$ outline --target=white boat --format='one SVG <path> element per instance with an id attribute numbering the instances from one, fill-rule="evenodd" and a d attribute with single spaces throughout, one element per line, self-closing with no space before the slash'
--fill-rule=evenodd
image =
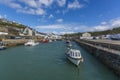
<path id="1" fill-rule="evenodd" d="M 0 50 L 2 50 L 6 49 L 6 44 L 4 42 L 0 41 Z"/>
<path id="2" fill-rule="evenodd" d="M 49 38 L 49 42 L 52 42 L 51 38 L 50 40 Z"/>
<path id="3" fill-rule="evenodd" d="M 81 62 L 83 62 L 83 57 L 82 59 L 81 52 L 79 50 L 75 49 L 70 49 L 68 48 L 66 53 L 66 57 L 74 64 L 78 66 L 80 63 Z"/>
<path id="4" fill-rule="evenodd" d="M 30 40 L 23 45 L 28 46 L 34 46 L 39 44 L 39 42 L 35 42 L 34 40 Z"/>

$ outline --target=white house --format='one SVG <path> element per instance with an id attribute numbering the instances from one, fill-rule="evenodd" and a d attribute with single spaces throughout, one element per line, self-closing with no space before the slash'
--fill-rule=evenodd
<path id="1" fill-rule="evenodd" d="M 90 33 L 86 32 L 85 34 L 84 32 L 80 38 L 81 39 L 93 39 L 93 38 Z"/>
<path id="2" fill-rule="evenodd" d="M 35 36 L 36 31 L 34 29 L 27 27 L 23 30 L 23 33 L 18 34 L 21 36 Z"/>
<path id="3" fill-rule="evenodd" d="M 83 33 L 82 36 L 83 37 L 91 37 L 91 34 L 86 32 L 87 33 Z"/>

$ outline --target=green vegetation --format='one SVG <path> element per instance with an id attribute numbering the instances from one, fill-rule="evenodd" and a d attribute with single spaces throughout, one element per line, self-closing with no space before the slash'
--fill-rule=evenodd
<path id="1" fill-rule="evenodd" d="M 20 24 L 19 24 L 15 22 L 9 21 L 4 19 L 0 19 L 0 23 L 1 27 L 3 26 L 7 27 L 11 26 L 9 27 L 20 28 L 25 28 L 27 26 Z"/>
<path id="2" fill-rule="evenodd" d="M 111 29 L 113 30 L 108 30 L 95 32 L 90 32 L 92 35 L 93 36 L 105 35 L 110 34 L 116 34 L 120 33 L 120 27 L 116 27 L 116 28 Z"/>

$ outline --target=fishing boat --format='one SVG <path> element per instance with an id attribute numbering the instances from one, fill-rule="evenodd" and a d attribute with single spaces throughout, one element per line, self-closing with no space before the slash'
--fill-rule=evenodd
<path id="1" fill-rule="evenodd" d="M 39 44 L 40 43 L 33 41 L 35 40 L 30 40 L 23 45 L 28 46 L 34 46 Z"/>
<path id="2" fill-rule="evenodd" d="M 81 63 L 79 62 L 83 62 L 83 57 L 82 59 L 81 52 L 80 51 L 76 49 L 72 49 L 68 48 L 66 53 L 66 57 L 74 64 L 77 66 Z"/>
<path id="3" fill-rule="evenodd" d="M 6 44 L 4 42 L 0 41 L 0 50 L 2 50 L 6 49 Z"/>

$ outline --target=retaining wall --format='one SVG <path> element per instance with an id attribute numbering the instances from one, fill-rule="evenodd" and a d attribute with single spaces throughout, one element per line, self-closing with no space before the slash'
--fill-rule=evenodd
<path id="1" fill-rule="evenodd" d="M 111 49 L 106 49 L 105 47 L 105 49 L 102 47 L 95 45 L 92 44 L 96 44 L 92 42 L 92 43 L 89 41 L 87 42 L 83 40 L 75 40 L 75 42 L 76 42 L 86 49 L 87 51 L 93 55 L 103 63 L 109 68 L 119 76 L 120 76 L 120 55 L 119 51 L 116 51 L 118 53 L 114 53 L 116 52 L 114 51 L 109 50 Z"/>

